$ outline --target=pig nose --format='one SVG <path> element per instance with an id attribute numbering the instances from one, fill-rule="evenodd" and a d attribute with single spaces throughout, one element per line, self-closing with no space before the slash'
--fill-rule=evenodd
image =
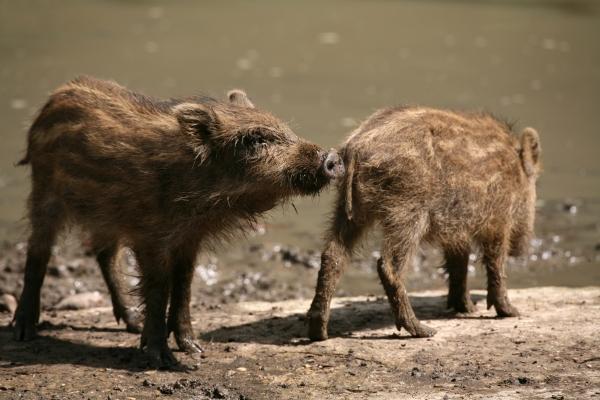
<path id="1" fill-rule="evenodd" d="M 323 162 L 323 170 L 326 176 L 333 179 L 339 177 L 343 175 L 345 171 L 343 161 L 335 149 L 331 149 L 325 158 Z"/>

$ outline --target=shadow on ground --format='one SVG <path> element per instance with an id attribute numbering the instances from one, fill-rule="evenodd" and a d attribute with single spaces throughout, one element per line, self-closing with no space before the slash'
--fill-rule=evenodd
<path id="1" fill-rule="evenodd" d="M 49 329 L 40 329 L 40 335 L 33 340 L 25 342 L 18 342 L 13 339 L 11 326 L 0 327 L 0 371 L 22 366 L 36 364 L 46 365 L 55 364 L 70 364 L 101 368 L 125 369 L 135 371 L 145 370 L 146 366 L 141 359 L 140 350 L 134 347 L 118 347 L 114 345 L 104 346 L 93 344 L 94 338 L 98 338 L 99 342 L 106 343 L 105 337 L 100 340 L 100 336 L 119 336 L 121 340 L 126 337 L 126 333 L 117 332 L 113 329 L 98 329 L 91 327 L 87 330 L 80 327 L 73 327 L 61 324 L 57 325 L 42 324 Z M 52 336 L 59 333 L 62 329 L 72 331 L 85 332 L 86 342 L 80 341 L 72 341 Z M 49 336 L 48 332 L 53 332 Z"/>
<path id="2" fill-rule="evenodd" d="M 283 317 L 274 316 L 235 326 L 226 326 L 200 334 L 204 341 L 225 342 L 240 342 L 282 345 L 293 343 L 305 344 L 308 340 L 296 340 L 306 338 L 307 327 L 305 313 L 297 313 Z M 329 338 L 350 336 L 354 338 L 375 339 L 411 339 L 405 331 L 383 337 L 370 335 L 357 335 L 357 332 L 373 330 L 395 326 L 388 302 L 381 299 L 374 299 L 370 301 L 351 301 L 343 303 L 341 307 L 332 308 L 329 326 Z M 446 296 L 414 296 L 409 298 L 417 317 L 421 320 L 426 320 L 460 318 L 485 318 L 479 316 L 459 315 L 454 313 L 446 308 Z M 480 302 L 486 296 L 472 294 L 473 302 Z"/>
<path id="3" fill-rule="evenodd" d="M 54 323 L 43 322 L 40 326 L 40 337 L 28 342 L 17 342 L 13 340 L 11 326 L 0 327 L 0 371 L 26 365 L 39 364 L 43 365 L 64 364 L 82 365 L 92 367 L 140 371 L 148 368 L 142 353 L 136 346 L 124 346 L 123 343 L 136 343 L 136 337 L 120 328 L 85 326 L 85 321 L 81 321 L 84 325 L 70 325 L 62 322 Z M 307 344 L 305 313 L 296 313 L 284 317 L 272 316 L 263 319 L 259 314 L 256 321 L 233 326 L 226 326 L 200 334 L 202 340 L 220 343 L 239 342 L 280 345 Z M 352 334 L 352 338 L 379 339 L 411 339 L 405 333 L 383 336 L 357 335 L 357 332 L 372 330 L 394 326 L 387 301 L 374 299 L 370 301 L 350 301 L 341 303 L 341 307 L 332 308 L 329 328 L 330 337 L 343 337 Z M 445 306 L 446 296 L 420 296 L 411 298 L 411 302 L 419 319 L 482 318 L 468 316 L 456 315 L 448 311 Z M 474 301 L 482 300 L 483 296 L 474 295 Z M 60 336 L 77 338 L 72 340 Z"/>

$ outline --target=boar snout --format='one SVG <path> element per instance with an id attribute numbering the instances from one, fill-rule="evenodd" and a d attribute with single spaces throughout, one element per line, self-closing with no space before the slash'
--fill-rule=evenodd
<path id="1" fill-rule="evenodd" d="M 343 160 L 335 149 L 331 149 L 324 157 L 322 167 L 323 174 L 331 179 L 334 179 L 343 176 L 345 170 Z"/>

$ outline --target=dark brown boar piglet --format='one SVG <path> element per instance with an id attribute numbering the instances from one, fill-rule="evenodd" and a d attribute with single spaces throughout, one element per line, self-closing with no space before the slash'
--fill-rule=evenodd
<path id="1" fill-rule="evenodd" d="M 449 280 L 448 307 L 460 312 L 472 312 L 474 307 L 467 288 L 468 262 L 472 244 L 481 248 L 487 273 L 487 307 L 494 306 L 499 317 L 507 317 L 519 315 L 508 299 L 504 265 L 509 254 L 518 255 L 526 249 L 533 230 L 536 194 L 536 180 L 540 170 L 540 142 L 535 130 L 527 127 L 519 136 L 512 134 L 510 127 L 487 114 L 472 114 L 414 107 L 384 109 L 375 113 L 350 135 L 341 150 L 347 171 L 344 181 L 339 183 L 337 200 L 324 251 L 314 299 L 308 313 L 309 337 L 313 340 L 323 340 L 327 338 L 330 303 L 341 274 L 361 236 L 374 223 L 381 225 L 384 234 L 382 256 L 378 263 L 378 273 L 390 303 L 397 328 L 404 328 L 414 337 L 431 337 L 436 331 L 418 322 L 410 305 L 403 277 L 421 241 L 439 245 L 444 251 Z"/>
<path id="2" fill-rule="evenodd" d="M 255 108 L 243 91 L 231 91 L 227 103 L 203 97 L 160 101 L 132 92 L 112 82 L 82 76 L 57 89 L 40 112 L 29 131 L 27 156 L 20 164 L 30 164 L 32 169 L 32 189 L 29 201 L 29 214 L 32 232 L 29 241 L 23 290 L 14 321 L 14 335 L 17 340 L 33 338 L 40 311 L 40 291 L 55 238 L 65 226 L 76 224 L 90 232 L 95 253 L 111 295 L 115 317 L 125 321 L 129 330 L 137 330 L 136 316 L 125 304 L 114 272 L 115 256 L 120 246 L 131 246 L 137 259 L 141 278 L 139 290 L 144 306 L 144 320 L 140 345 L 154 366 L 168 366 L 177 362 L 166 344 L 169 333 L 173 332 L 179 348 L 187 352 L 201 351 L 194 340 L 189 311 L 190 291 L 196 255 L 201 246 L 222 239 L 237 230 L 251 226 L 257 217 L 293 195 L 315 195 L 333 179 L 343 174 L 344 167 L 336 151 L 326 151 L 296 136 L 287 125 L 272 115 Z"/>

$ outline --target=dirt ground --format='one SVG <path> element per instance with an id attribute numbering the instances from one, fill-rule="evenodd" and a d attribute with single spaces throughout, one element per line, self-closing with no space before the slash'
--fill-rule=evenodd
<path id="1" fill-rule="evenodd" d="M 484 293 L 476 290 L 472 296 L 478 301 L 478 313 L 468 316 L 447 314 L 444 293 L 437 291 L 414 293 L 411 298 L 419 317 L 439 332 L 431 339 L 412 339 L 395 330 L 386 301 L 380 297 L 339 298 L 334 302 L 329 341 L 310 343 L 305 338 L 304 315 L 309 305 L 309 301 L 255 302 L 207 306 L 195 305 L 193 311 L 194 325 L 204 350 L 203 355 L 193 358 L 178 352 L 177 357 L 187 368 L 180 371 L 147 370 L 140 360 L 137 335 L 127 333 L 113 320 L 111 308 L 105 307 L 74 311 L 52 311 L 44 313 L 40 338 L 26 343 L 13 342 L 9 328 L 10 318 L 8 312 L 0 315 L 0 399 L 51 399 L 128 399 L 179 398 L 272 399 L 409 398 L 413 399 L 504 398 L 565 399 L 600 398 L 600 288 L 544 288 L 511 290 L 510 295 L 523 316 L 511 319 L 496 319 L 493 312 L 484 308 Z"/>

